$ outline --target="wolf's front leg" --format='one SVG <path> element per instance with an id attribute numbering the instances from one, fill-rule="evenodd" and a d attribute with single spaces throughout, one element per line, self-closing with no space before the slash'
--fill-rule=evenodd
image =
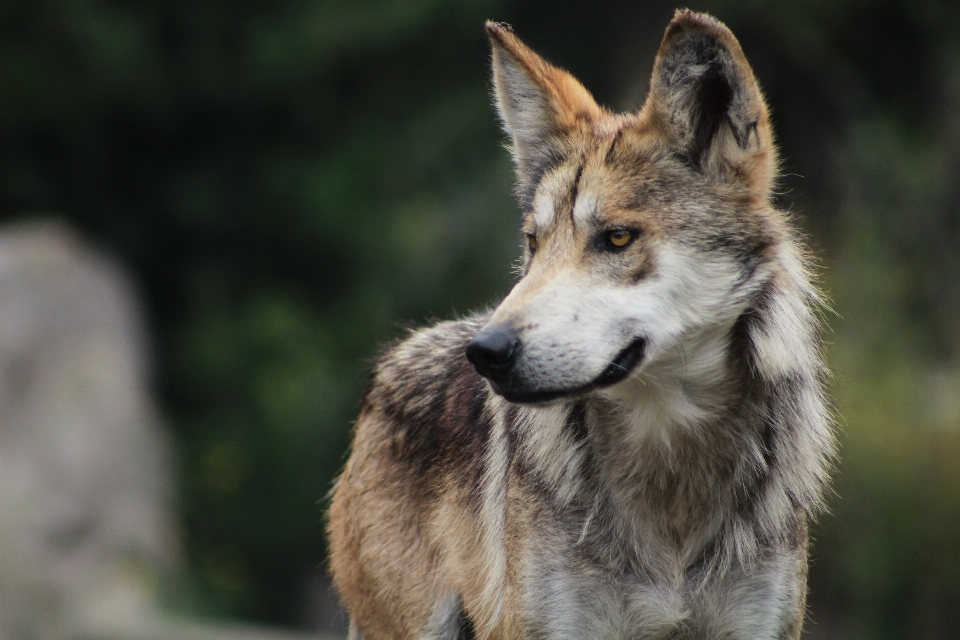
<path id="1" fill-rule="evenodd" d="M 475 634 L 472 622 L 463 610 L 461 600 L 455 596 L 444 598 L 436 604 L 434 614 L 423 632 L 418 636 L 417 640 L 475 640 Z M 365 640 L 355 622 L 351 617 L 347 636 L 347 640 Z"/>
<path id="2" fill-rule="evenodd" d="M 431 619 L 418 640 L 475 640 L 475 634 L 472 622 L 464 610 L 462 601 L 456 594 L 450 594 L 440 599 L 436 604 Z"/>
<path id="3" fill-rule="evenodd" d="M 359 631 L 357 625 L 351 617 L 349 624 L 347 636 L 347 640 L 364 640 L 363 637 Z"/>

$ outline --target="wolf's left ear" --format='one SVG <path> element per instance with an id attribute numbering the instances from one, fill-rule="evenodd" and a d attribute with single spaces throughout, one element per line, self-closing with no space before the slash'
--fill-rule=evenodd
<path id="1" fill-rule="evenodd" d="M 737 40 L 726 26 L 708 15 L 680 9 L 668 26 L 655 61 L 649 96 L 643 109 L 657 128 L 667 136 L 668 142 L 691 167 L 709 177 L 741 181 L 761 196 L 768 197 L 776 165 L 776 156 L 765 103 L 756 80 Z"/>
<path id="2" fill-rule="evenodd" d="M 529 192 L 544 169 L 560 156 L 563 136 L 583 124 L 592 122 L 601 117 L 604 113 L 587 90 L 569 73 L 548 63 L 530 49 L 514 35 L 509 26 L 499 23 L 487 22 L 486 29 L 491 41 L 494 90 L 497 108 L 505 130 L 512 139 L 512 148 L 521 194 Z"/>

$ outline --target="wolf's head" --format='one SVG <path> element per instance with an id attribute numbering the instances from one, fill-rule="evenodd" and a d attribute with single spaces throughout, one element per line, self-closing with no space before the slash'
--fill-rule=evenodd
<path id="1" fill-rule="evenodd" d="M 679 10 L 667 29 L 655 61 L 648 98 L 638 113 L 613 114 L 599 106 L 577 79 L 534 54 L 504 25 L 489 22 L 496 103 L 506 132 L 511 138 L 523 217 L 523 276 L 468 347 L 467 356 L 500 394 L 515 402 L 540 402 L 579 394 L 646 375 L 708 374 L 725 356 L 724 341 L 776 271 L 778 249 L 789 233 L 783 217 L 769 203 L 777 163 L 766 107 L 753 74 L 734 35 L 722 24 L 706 15 Z"/>

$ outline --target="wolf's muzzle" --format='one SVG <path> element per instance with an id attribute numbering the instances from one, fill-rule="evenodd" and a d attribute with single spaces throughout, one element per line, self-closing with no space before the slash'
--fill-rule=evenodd
<path id="1" fill-rule="evenodd" d="M 495 392 L 512 402 L 525 403 L 538 403 L 588 392 L 595 389 L 613 385 L 627 378 L 636 368 L 645 356 L 646 342 L 643 338 L 636 338 L 617 354 L 597 378 L 583 385 L 560 389 L 544 389 L 531 386 L 530 382 L 518 376 L 515 365 L 522 349 L 522 342 L 508 326 L 486 328 L 476 335 L 466 347 L 466 357 L 475 367 L 478 373 L 489 380 Z"/>
<path id="2" fill-rule="evenodd" d="M 468 359 L 475 367 L 478 373 L 495 383 L 503 383 L 510 374 L 520 350 L 521 343 L 513 331 L 505 327 L 494 327 L 489 329 L 484 329 L 473 338 L 466 348 L 466 355 Z"/>

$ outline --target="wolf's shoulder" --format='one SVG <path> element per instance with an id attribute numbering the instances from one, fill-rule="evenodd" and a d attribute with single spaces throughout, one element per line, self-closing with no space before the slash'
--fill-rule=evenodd
<path id="1" fill-rule="evenodd" d="M 414 380 L 422 384 L 438 383 L 439 379 L 460 369 L 466 361 L 465 354 L 466 346 L 488 319 L 489 313 L 483 313 L 452 321 L 439 322 L 430 326 L 410 331 L 407 335 L 386 347 L 375 363 L 373 385 L 402 386 Z"/>
<path id="2" fill-rule="evenodd" d="M 466 346 L 489 318 L 490 313 L 478 313 L 459 320 L 442 322 L 412 332 L 386 349 L 376 362 L 371 381 L 364 398 L 362 413 L 377 418 L 392 449 L 392 455 L 427 470 L 459 461 L 477 446 L 482 446 L 479 440 L 485 437 L 490 425 L 484 407 L 492 391 L 465 356 Z"/>

